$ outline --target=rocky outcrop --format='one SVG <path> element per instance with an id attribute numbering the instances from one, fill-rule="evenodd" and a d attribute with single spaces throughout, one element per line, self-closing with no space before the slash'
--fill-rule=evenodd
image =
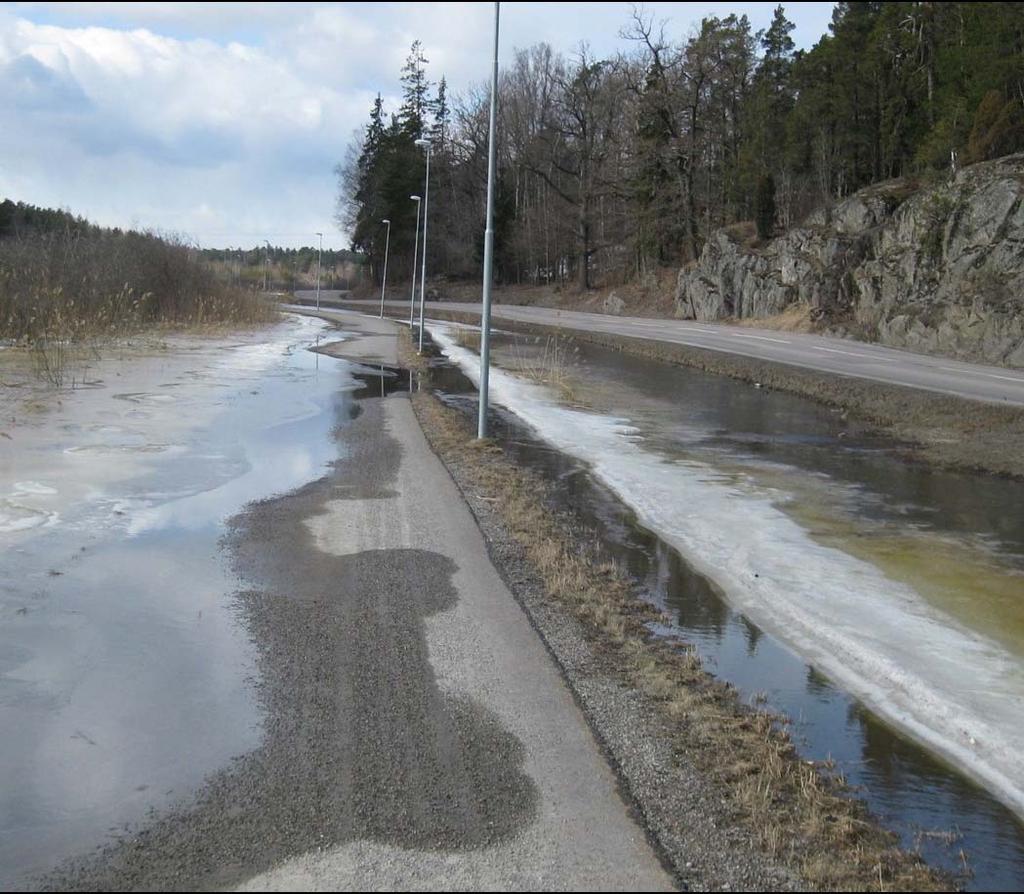
<path id="1" fill-rule="evenodd" d="M 698 263 L 679 272 L 676 299 L 678 316 L 700 320 L 767 317 L 781 312 L 795 302 L 805 303 L 826 330 L 922 351 L 1024 368 L 1024 153 L 965 168 L 954 178 L 923 186 L 901 179 L 863 190 L 831 208 L 814 213 L 804 224 L 761 246 L 752 247 L 737 228 L 719 231 L 706 243 Z"/>

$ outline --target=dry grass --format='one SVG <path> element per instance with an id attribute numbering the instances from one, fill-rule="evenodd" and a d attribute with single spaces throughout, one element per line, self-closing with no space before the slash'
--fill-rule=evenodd
<path id="1" fill-rule="evenodd" d="M 273 321 L 278 313 L 262 296 L 221 282 L 195 250 L 180 241 L 151 234 L 103 230 L 83 225 L 83 229 L 36 232 L 0 239 L 0 336 L 32 350 L 38 375 L 55 386 L 63 384 L 72 376 L 69 367 L 110 342 L 147 329 L 162 328 L 206 329 L 210 327 L 255 325 Z"/>
<path id="2" fill-rule="evenodd" d="M 596 544 L 584 542 L 572 525 L 552 514 L 545 502 L 546 486 L 541 478 L 513 463 L 494 443 L 474 441 L 470 422 L 425 392 L 414 396 L 415 410 L 434 449 L 448 464 L 457 463 L 463 480 L 496 510 L 542 580 L 549 598 L 573 615 L 617 675 L 645 695 L 670 726 L 676 748 L 720 786 L 739 818 L 753 833 L 766 853 L 795 869 L 810 884 L 821 890 L 944 890 L 947 885 L 914 855 L 897 849 L 894 837 L 874 824 L 862 803 L 851 797 L 829 767 L 800 760 L 779 718 L 742 705 L 735 690 L 704 671 L 694 651 L 677 649 L 652 636 L 644 623 L 659 619 L 654 609 L 640 600 L 623 572 L 601 558 Z"/>
<path id="3" fill-rule="evenodd" d="M 464 326 L 456 326 L 453 331 L 453 339 L 457 345 L 473 352 L 479 353 L 481 349 L 481 341 L 482 337 L 479 329 L 474 329 Z"/>
<path id="4" fill-rule="evenodd" d="M 571 370 L 579 352 L 578 347 L 571 340 L 556 336 L 549 336 L 542 338 L 538 337 L 524 341 L 518 338 L 514 342 L 513 346 L 511 371 L 535 383 L 553 389 L 563 401 L 572 404 L 577 402 L 571 376 Z"/>
<path id="5" fill-rule="evenodd" d="M 801 303 L 794 303 L 778 314 L 761 318 L 748 318 L 727 321 L 739 326 L 789 332 L 799 332 L 810 333 L 819 331 L 820 327 L 815 324 L 812 319 L 812 309 L 810 305 Z"/>
<path id="6" fill-rule="evenodd" d="M 752 250 L 760 245 L 761 241 L 757 233 L 756 224 L 752 221 L 741 221 L 722 227 L 722 232 L 726 234 L 733 242 L 738 244 L 747 250 Z"/>
<path id="7" fill-rule="evenodd" d="M 553 389 L 564 402 L 574 404 L 578 402 L 572 379 L 571 372 L 580 350 L 571 340 L 554 336 L 521 339 L 517 337 L 512 346 L 512 359 L 508 370 L 534 383 Z M 481 349 L 481 331 L 462 325 L 452 327 L 452 338 L 457 345 L 478 354 Z"/>

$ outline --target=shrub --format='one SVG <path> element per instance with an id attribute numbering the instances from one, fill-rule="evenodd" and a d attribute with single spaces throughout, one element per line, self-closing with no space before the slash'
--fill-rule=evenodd
<path id="1" fill-rule="evenodd" d="M 31 342 L 41 339 L 73 341 L 100 335 L 117 335 L 159 324 L 253 323 L 268 320 L 274 315 L 270 304 L 252 292 L 222 282 L 195 249 L 177 237 L 98 228 L 58 211 L 25 226 L 26 215 L 15 215 L 27 207 L 5 202 L 0 239 L 0 337 Z"/>

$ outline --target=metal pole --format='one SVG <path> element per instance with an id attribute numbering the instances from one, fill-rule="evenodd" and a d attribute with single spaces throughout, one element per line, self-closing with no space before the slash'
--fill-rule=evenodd
<path id="1" fill-rule="evenodd" d="M 382 282 L 380 317 L 382 320 L 384 316 L 384 307 L 389 247 L 390 229 L 391 223 L 389 219 L 386 219 L 381 222 L 387 225 L 386 235 L 386 242 L 384 262 Z"/>
<path id="2" fill-rule="evenodd" d="M 268 291 L 268 277 L 270 261 L 270 245 L 269 240 L 265 240 L 267 248 L 265 257 L 264 274 L 264 292 Z"/>
<path id="3" fill-rule="evenodd" d="M 410 196 L 410 199 L 416 202 L 416 232 L 414 246 L 414 252 L 412 282 L 412 288 L 410 302 L 410 314 L 409 322 L 411 334 L 414 321 L 416 282 L 416 271 L 418 252 L 419 216 L 421 200 L 419 196 Z"/>
<path id="4" fill-rule="evenodd" d="M 496 116 L 498 81 L 498 59 L 500 2 L 496 0 L 494 20 L 494 47 L 491 88 L 489 128 L 488 177 L 484 257 L 481 332 L 478 432 L 478 439 L 487 438 L 487 417 L 489 394 L 489 370 L 491 299 L 493 272 L 493 222 L 496 157 Z"/>
<path id="5" fill-rule="evenodd" d="M 429 195 L 429 174 L 431 151 L 431 145 L 429 140 L 421 139 L 416 141 L 417 145 L 426 148 L 426 165 L 425 186 L 423 206 L 423 232 L 424 236 L 422 258 L 421 284 L 420 288 L 419 339 L 418 352 L 422 355 L 423 345 L 423 337 L 424 315 L 425 293 L 426 249 Z"/>
<path id="6" fill-rule="evenodd" d="M 318 311 L 320 308 L 320 291 L 321 269 L 322 243 L 323 234 L 318 232 L 319 240 L 317 277 L 316 294 L 316 307 Z"/>

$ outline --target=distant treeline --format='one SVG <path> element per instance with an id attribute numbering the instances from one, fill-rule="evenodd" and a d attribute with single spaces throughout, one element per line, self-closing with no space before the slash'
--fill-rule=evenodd
<path id="1" fill-rule="evenodd" d="M 63 233 L 82 235 L 97 235 L 103 230 L 82 218 L 63 210 L 45 208 L 6 199 L 0 202 L 0 240 L 37 237 L 44 234 Z"/>
<path id="2" fill-rule="evenodd" d="M 33 342 L 42 339 L 74 341 L 81 338 L 125 333 L 153 324 L 200 324 L 218 322 L 254 323 L 272 317 L 270 306 L 260 297 L 225 281 L 199 251 L 174 237 L 96 226 L 69 213 L 5 200 L 0 203 L 0 337 Z"/>
<path id="3" fill-rule="evenodd" d="M 315 245 L 292 248 L 265 245 L 251 248 L 202 249 L 201 255 L 214 266 L 226 281 L 248 287 L 273 291 L 293 292 L 297 289 L 306 289 L 315 287 L 318 262 L 318 249 Z M 361 278 L 365 258 L 356 252 L 344 249 L 336 250 L 324 248 L 320 260 L 321 286 L 325 289 L 348 289 L 354 287 Z"/>
<path id="4" fill-rule="evenodd" d="M 706 17 L 690 35 L 679 38 L 638 10 L 623 30 L 634 49 L 613 58 L 595 58 L 585 47 L 567 59 L 543 44 L 521 50 L 500 77 L 496 257 L 496 274 L 505 282 L 616 282 L 695 260 L 712 230 L 740 221 L 755 221 L 761 238 L 800 221 L 807 213 L 877 181 L 901 176 L 936 177 L 951 168 L 1024 149 L 1024 3 L 846 2 L 835 4 L 830 30 L 810 51 L 795 51 L 791 23 L 780 5 L 768 30 L 754 31 L 746 16 Z M 435 88 L 418 42 L 402 70 L 403 104 L 396 114 L 386 116 L 379 96 L 363 135 L 339 169 L 339 221 L 352 235 L 352 247 L 368 256 L 379 278 L 386 234 L 381 219 L 392 220 L 393 276 L 409 275 L 416 211 L 408 196 L 423 193 L 423 152 L 413 144 L 422 134 L 432 140 L 428 266 L 433 275 L 479 275 L 485 197 L 489 87 L 482 85 L 451 103 L 443 76 Z"/>

